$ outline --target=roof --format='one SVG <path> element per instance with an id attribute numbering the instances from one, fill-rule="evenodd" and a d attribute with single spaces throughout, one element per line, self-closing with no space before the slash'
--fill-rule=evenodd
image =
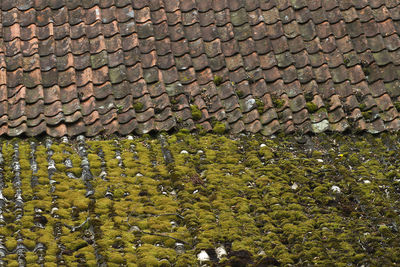
<path id="1" fill-rule="evenodd" d="M 232 133 L 246 132 L 259 132 L 268 135 L 278 132 L 313 132 L 354 130 L 376 132 L 399 129 L 400 63 L 400 2 L 393 0 L 315 1 L 289 0 L 200 0 L 152 0 L 62 1 L 28 0 L 24 1 L 2 0 L 0 18 L 0 134 L 12 136 L 23 135 L 34 136 L 45 133 L 51 136 L 113 134 L 143 133 L 165 131 L 177 128 L 197 129 L 209 131 L 216 126 Z"/>
<path id="2" fill-rule="evenodd" d="M 399 135 L 382 133 L 379 137 L 346 135 L 309 137 L 268 139 L 260 136 L 243 136 L 234 140 L 224 136 L 189 134 L 180 132 L 174 135 L 161 135 L 158 139 L 143 137 L 102 141 L 86 140 L 80 137 L 78 141 L 30 140 L 23 139 L 1 140 L 0 167 L 0 264 L 7 266 L 257 266 L 337 266 L 392 266 L 400 262 L 399 208 L 400 190 Z"/>

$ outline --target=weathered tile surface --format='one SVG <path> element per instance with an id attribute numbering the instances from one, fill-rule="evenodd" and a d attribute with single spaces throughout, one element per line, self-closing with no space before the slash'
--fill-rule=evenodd
<path id="1" fill-rule="evenodd" d="M 280 131 L 315 131 L 313 125 L 324 119 L 321 114 L 326 114 L 331 126 L 324 129 L 343 130 L 347 124 L 353 129 L 374 131 L 397 130 L 400 123 L 396 108 L 400 108 L 400 2 L 379 0 L 369 1 L 257 1 L 196 1 L 192 0 L 116 1 L 20 1 L 2 0 L 0 7 L 0 101 L 1 134 L 12 136 L 24 134 L 29 136 L 46 133 L 52 136 L 74 135 L 80 133 L 90 136 L 104 133 L 141 134 L 149 132 L 185 128 L 212 129 L 219 120 L 229 132 L 254 131 L 270 134 Z M 310 108 L 312 99 L 306 98 L 310 88 L 318 101 L 317 110 Z M 191 110 L 189 105 L 196 105 L 203 115 L 199 121 Z M 381 124 L 370 119 L 373 105 L 379 107 L 377 119 Z M 257 104 L 252 109 L 240 103 L 248 100 Z M 329 108 L 334 101 L 340 110 Z M 347 106 L 351 95 L 351 110 Z"/>

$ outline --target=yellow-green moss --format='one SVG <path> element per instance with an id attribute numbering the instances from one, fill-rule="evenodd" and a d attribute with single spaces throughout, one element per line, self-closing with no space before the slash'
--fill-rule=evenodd
<path id="1" fill-rule="evenodd" d="M 363 111 L 362 113 L 362 117 L 363 115 L 364 119 L 368 121 L 372 119 L 372 110 L 367 110 L 369 111 Z"/>
<path id="2" fill-rule="evenodd" d="M 396 101 L 393 103 L 397 111 L 400 111 L 400 101 Z"/>
<path id="3" fill-rule="evenodd" d="M 190 105 L 191 111 L 192 116 L 193 120 L 197 121 L 201 119 L 202 115 L 202 113 L 198 107 L 197 105 Z"/>
<path id="4" fill-rule="evenodd" d="M 265 105 L 261 99 L 257 98 L 256 99 L 257 110 L 259 114 L 262 114 L 264 110 L 264 105 Z"/>
<path id="5" fill-rule="evenodd" d="M 8 251 L 12 251 L 16 248 L 17 244 L 17 242 L 14 238 L 10 238 L 6 240 L 5 245 L 7 247 Z"/>
<path id="6" fill-rule="evenodd" d="M 23 242 L 23 243 L 29 250 L 33 250 L 35 248 L 36 244 L 36 242 L 32 240 L 28 239 L 24 239 Z"/>
<path id="7" fill-rule="evenodd" d="M 108 261 L 112 263 L 121 264 L 123 264 L 125 261 L 124 257 L 120 254 L 116 252 L 113 252 L 108 254 Z"/>
<path id="8" fill-rule="evenodd" d="M 91 199 L 86 198 L 83 196 L 80 197 L 73 200 L 73 205 L 79 209 L 79 210 L 83 210 L 88 209 L 89 204 L 90 200 Z"/>
<path id="9" fill-rule="evenodd" d="M 137 102 L 133 105 L 133 109 L 134 108 L 136 112 L 138 112 L 142 110 L 144 106 L 143 103 L 139 102 Z"/>
<path id="10" fill-rule="evenodd" d="M 26 254 L 25 259 L 27 264 L 29 264 L 31 266 L 35 266 L 34 264 L 37 262 L 38 258 L 38 256 L 33 252 L 28 251 Z"/>
<path id="11" fill-rule="evenodd" d="M 3 188 L 2 192 L 4 197 L 6 197 L 8 199 L 13 199 L 15 194 L 15 190 L 14 188 L 10 186 L 11 187 Z"/>
<path id="12" fill-rule="evenodd" d="M 223 77 L 218 75 L 215 75 L 213 79 L 214 83 L 216 86 L 220 86 L 221 85 L 223 81 Z"/>
<path id="13" fill-rule="evenodd" d="M 225 123 L 221 122 L 216 122 L 213 128 L 213 132 L 218 134 L 222 134 L 226 131 L 226 127 Z"/>
<path id="14" fill-rule="evenodd" d="M 314 113 L 318 110 L 318 106 L 313 102 L 307 102 L 306 105 L 306 107 L 309 113 Z"/>
<path id="15" fill-rule="evenodd" d="M 396 203 L 400 200 L 397 193 L 400 182 L 399 164 L 396 157 L 399 147 L 397 134 L 354 136 L 339 135 L 335 136 L 318 135 L 310 137 L 311 146 L 298 144 L 294 138 L 282 136 L 270 139 L 256 135 L 231 138 L 224 135 L 197 135 L 182 131 L 168 137 L 166 146 L 174 158 L 174 163 L 166 167 L 159 140 L 149 136 L 132 140 L 88 141 L 91 168 L 99 173 L 103 167 L 97 153 L 101 147 L 104 151 L 108 176 L 106 181 L 96 176 L 91 182 L 96 193 L 86 199 L 86 184 L 80 179 L 67 178 L 61 161 L 53 177 L 57 182 L 54 193 L 50 190 L 45 149 L 39 145 L 36 154 L 39 166 L 38 176 L 44 184 L 30 188 L 31 170 L 27 169 L 29 146 L 21 145 L 20 161 L 25 163 L 21 176 L 24 201 L 24 217 L 16 223 L 12 202 L 15 197 L 14 176 L 10 167 L 14 149 L 3 143 L 4 171 L 6 186 L 4 194 L 12 201 L 6 204 L 12 210 L 3 212 L 8 225 L 0 228 L 0 234 L 5 236 L 6 246 L 12 248 L 16 246 L 17 232 L 22 235 L 24 243 L 31 252 L 38 241 L 46 246 L 46 262 L 55 262 L 58 251 L 57 242 L 62 243 L 72 254 L 62 256 L 68 266 L 78 262 L 76 256 L 86 258 L 87 264 L 95 266 L 94 248 L 81 238 L 93 226 L 99 251 L 112 266 L 136 264 L 144 266 L 150 262 L 156 265 L 194 266 L 198 264 L 196 256 L 201 249 L 213 249 L 223 244 L 233 250 L 248 251 L 255 262 L 261 262 L 260 250 L 268 257 L 276 259 L 282 266 L 307 264 L 325 266 L 346 266 L 349 262 L 353 265 L 390 266 L 400 261 L 399 237 L 395 226 L 400 224 Z M 54 142 L 55 161 L 62 160 L 64 150 L 69 149 L 74 166 L 80 171 L 81 160 L 74 147 L 58 147 Z M 44 230 L 34 225 L 35 208 L 40 208 L 48 220 Z M 175 238 L 184 242 L 185 251 L 179 254 L 175 251 Z M 88 216 L 91 220 L 74 232 L 64 225 L 76 226 L 85 221 Z M 54 229 L 59 222 L 62 226 L 61 238 L 56 240 Z M 123 168 L 115 158 L 116 149 L 121 152 Z M 27 252 L 27 266 L 38 259 Z M 227 256 L 224 260 L 227 266 L 233 265 L 235 258 Z M 108 190 L 114 194 L 113 199 L 103 197 Z M 6 256 L 5 260 L 12 261 L 14 256 Z M 181 154 L 184 149 L 190 153 Z M 341 190 L 334 192 L 335 186 Z"/>
<path id="16" fill-rule="evenodd" d="M 272 100 L 272 102 L 275 108 L 279 109 L 285 105 L 285 100 L 279 98 L 273 97 Z"/>
<path id="17" fill-rule="evenodd" d="M 235 92 L 238 97 L 241 98 L 245 95 L 244 94 L 243 91 L 239 90 L 236 90 Z"/>

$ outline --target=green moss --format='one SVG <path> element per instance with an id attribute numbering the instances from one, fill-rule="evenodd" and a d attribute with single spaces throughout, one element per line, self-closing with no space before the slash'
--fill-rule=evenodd
<path id="1" fill-rule="evenodd" d="M 30 162 L 27 160 L 20 160 L 21 170 L 30 170 Z"/>
<path id="2" fill-rule="evenodd" d="M 70 233 L 72 234 L 62 236 L 61 239 L 62 244 L 64 244 L 68 250 L 76 251 L 89 245 L 88 244 L 85 240 L 84 240 L 78 237 L 77 233 Z"/>
<path id="3" fill-rule="evenodd" d="M 244 94 L 243 91 L 239 90 L 236 90 L 235 92 L 238 97 L 241 98 L 245 95 Z"/>
<path id="4" fill-rule="evenodd" d="M 315 149 L 312 153 L 312 157 L 315 158 L 319 159 L 323 157 L 323 153 L 321 151 L 317 151 Z"/>
<path id="5" fill-rule="evenodd" d="M 400 101 L 396 101 L 393 103 L 397 111 L 400 112 Z"/>
<path id="6" fill-rule="evenodd" d="M 122 112 L 124 108 L 124 106 L 122 105 L 116 105 L 117 111 L 117 113 L 122 113 Z"/>
<path id="7" fill-rule="evenodd" d="M 311 114 L 316 112 L 318 110 L 318 106 L 315 103 L 311 102 L 307 102 L 306 105 L 306 107 L 309 113 L 311 113 Z"/>
<path id="8" fill-rule="evenodd" d="M 157 258 L 153 256 L 149 255 L 150 256 L 145 256 L 141 258 L 138 262 L 138 266 L 159 266 L 159 262 Z"/>
<path id="9" fill-rule="evenodd" d="M 262 114 L 264 110 L 264 104 L 262 100 L 257 98 L 254 100 L 256 100 L 257 110 L 259 114 Z"/>
<path id="10" fill-rule="evenodd" d="M 364 119 L 368 121 L 371 120 L 372 116 L 372 111 L 370 110 L 368 111 L 366 111 L 362 112 L 362 115 Z"/>
<path id="11" fill-rule="evenodd" d="M 126 261 L 125 260 L 122 256 L 121 254 L 114 252 L 113 253 L 109 253 L 108 255 L 108 259 L 111 263 L 122 264 Z"/>
<path id="12" fill-rule="evenodd" d="M 75 175 L 75 177 L 79 177 L 77 178 L 81 177 L 82 171 L 82 169 L 78 167 L 74 167 L 67 170 Z"/>
<path id="13" fill-rule="evenodd" d="M 216 75 L 215 75 L 213 79 L 214 84 L 218 87 L 219 86 L 222 84 L 223 80 L 222 76 Z"/>
<path id="14" fill-rule="evenodd" d="M 142 110 L 144 106 L 143 103 L 139 102 L 137 102 L 133 105 L 133 109 L 134 108 L 136 112 L 138 112 Z"/>
<path id="15" fill-rule="evenodd" d="M 269 160 L 273 158 L 274 158 L 274 154 L 272 150 L 270 148 L 266 147 L 262 147 L 260 150 L 260 154 L 264 159 L 265 160 Z"/>
<path id="16" fill-rule="evenodd" d="M 306 92 L 304 95 L 306 102 L 311 102 L 314 98 L 313 92 Z"/>
<path id="17" fill-rule="evenodd" d="M 62 162 L 65 158 L 65 156 L 61 153 L 54 153 L 52 157 L 53 160 L 57 163 L 62 163 Z"/>
<path id="18" fill-rule="evenodd" d="M 27 252 L 26 253 L 25 259 L 27 264 L 31 264 L 31 266 L 35 266 L 34 265 L 37 261 L 38 260 L 38 256 L 33 252 L 29 252 L 31 251 Z"/>
<path id="19" fill-rule="evenodd" d="M 226 125 L 222 122 L 216 122 L 213 128 L 213 132 L 219 134 L 223 134 L 226 130 Z"/>
<path id="20" fill-rule="evenodd" d="M 23 243 L 29 250 L 33 250 L 35 247 L 36 246 L 36 242 L 32 240 L 26 239 L 24 239 Z"/>
<path id="21" fill-rule="evenodd" d="M 362 71 L 363 71 L 365 76 L 369 76 L 371 71 L 371 68 L 368 66 L 364 66 L 363 68 L 362 66 Z"/>
<path id="22" fill-rule="evenodd" d="M 78 209 L 82 211 L 83 210 L 87 210 L 89 206 L 90 199 L 86 198 L 82 195 L 83 196 L 78 196 L 74 199 L 73 200 L 73 206 L 77 207 Z"/>
<path id="23" fill-rule="evenodd" d="M 6 187 L 8 188 L 4 188 L 2 191 L 3 194 L 6 199 L 13 199 L 15 194 L 15 191 L 13 187 Z"/>
<path id="24" fill-rule="evenodd" d="M 57 263 L 57 257 L 53 255 L 47 255 L 45 256 L 46 266 L 55 266 L 53 267 L 57 266 L 56 261 Z"/>
<path id="25" fill-rule="evenodd" d="M 17 261 L 17 258 L 13 255 L 8 255 L 7 257 L 6 255 L 6 260 L 7 260 L 10 262 L 6 265 L 9 267 L 16 267 L 20 266 Z"/>
<path id="26" fill-rule="evenodd" d="M 272 101 L 275 108 L 279 109 L 282 108 L 285 104 L 285 100 L 281 99 L 282 98 L 272 97 Z"/>
<path id="27" fill-rule="evenodd" d="M 107 209 L 111 207 L 112 203 L 112 201 L 110 199 L 106 198 L 101 198 L 103 199 L 99 199 L 96 203 L 96 208 L 100 209 L 104 210 L 102 209 Z"/>
<path id="28" fill-rule="evenodd" d="M 365 111 L 367 106 L 366 105 L 365 103 L 361 103 L 360 105 L 359 103 L 359 108 L 361 111 Z"/>
<path id="29" fill-rule="evenodd" d="M 10 239 L 6 240 L 5 245 L 7 247 L 8 251 L 12 251 L 16 248 L 17 244 L 17 241 L 13 238 L 8 238 Z"/>
<path id="30" fill-rule="evenodd" d="M 196 121 L 200 120 L 202 117 L 202 113 L 200 109 L 199 109 L 197 105 L 190 105 L 191 110 L 192 118 Z"/>
<path id="31" fill-rule="evenodd" d="M 168 142 L 165 146 L 174 158 L 173 164 L 164 165 L 164 153 L 159 140 L 151 136 L 130 140 L 88 141 L 90 159 L 99 169 L 106 167 L 109 174 L 106 181 L 97 176 L 91 181 L 95 192 L 89 199 L 84 197 L 87 188 L 81 179 L 70 179 L 58 169 L 53 177 L 57 182 L 54 193 L 50 189 L 46 160 L 40 161 L 39 168 L 44 184 L 31 189 L 29 169 L 24 171 L 22 185 L 24 201 L 24 215 L 19 222 L 15 221 L 14 207 L 15 189 L 12 181 L 15 175 L 11 168 L 13 149 L 3 143 L 5 194 L 10 197 L 3 212 L 6 223 L 0 230 L 7 247 L 13 248 L 19 233 L 28 249 L 26 253 L 27 265 L 32 265 L 38 261 L 32 250 L 38 241 L 46 246 L 46 262 L 57 263 L 58 243 L 66 246 L 69 253 L 62 256 L 69 267 L 85 258 L 86 264 L 95 266 L 94 248 L 83 240 L 89 226 L 93 228 L 98 250 L 110 266 L 137 264 L 144 266 L 195 266 L 199 264 L 196 257 L 200 250 L 214 248 L 224 245 L 231 248 L 231 253 L 223 260 L 227 266 L 233 266 L 240 258 L 235 252 L 248 253 L 255 263 L 262 263 L 263 257 L 257 255 L 261 251 L 265 252 L 265 257 L 279 261 L 282 266 L 291 265 L 345 266 L 350 265 L 391 266 L 400 261 L 400 241 L 396 227 L 400 224 L 397 207 L 399 186 L 398 137 L 396 133 L 357 136 L 347 135 L 314 135 L 309 137 L 311 146 L 299 144 L 291 137 L 279 135 L 272 139 L 256 135 L 234 136 L 207 134 L 200 136 L 186 130 L 166 137 Z M 43 229 L 35 226 L 35 208 L 40 208 L 48 221 Z M 90 221 L 73 233 L 64 225 L 79 226 L 89 215 Z M 80 166 L 80 158 L 74 147 L 70 151 L 75 166 Z M 101 147 L 105 153 L 106 166 L 102 166 L 96 150 Z M 115 150 L 121 151 L 124 167 L 120 167 L 115 157 Z M 46 159 L 45 149 L 38 145 L 37 156 Z M 179 239 L 186 250 L 178 252 L 174 250 Z M 16 262 L 16 253 L 4 257 L 9 262 Z M 27 161 L 28 150 L 20 154 L 21 160 Z M 61 225 L 61 237 L 56 239 L 57 225 Z M 107 190 L 114 194 L 113 200 L 104 196 Z M 64 153 L 57 150 L 56 158 Z M 81 207 L 72 210 L 73 205 Z M 135 176 L 139 172 L 144 176 Z"/>

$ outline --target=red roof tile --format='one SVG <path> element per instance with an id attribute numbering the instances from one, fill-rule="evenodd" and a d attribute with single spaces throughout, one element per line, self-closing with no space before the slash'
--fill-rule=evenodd
<path id="1" fill-rule="evenodd" d="M 160 1 L 115 1 L 87 2 L 59 0 L 18 2 L 5 0 L 1 4 L 0 23 L 0 106 L 1 134 L 13 136 L 22 134 L 37 135 L 44 132 L 53 136 L 84 134 L 91 136 L 102 133 L 142 133 L 184 127 L 192 129 L 198 124 L 210 131 L 214 122 L 219 119 L 234 133 L 245 131 L 273 134 L 277 131 L 320 131 L 322 127 L 312 127 L 314 123 L 329 119 L 330 126 L 325 130 L 344 131 L 349 127 L 348 121 L 360 130 L 375 132 L 398 129 L 400 125 L 396 108 L 400 91 L 399 71 L 400 59 L 400 4 L 396 1 L 283 1 Z M 191 120 L 190 105 L 197 105 L 203 115 L 199 121 Z M 307 112 L 306 105 L 311 100 L 319 109 L 314 113 Z"/>

